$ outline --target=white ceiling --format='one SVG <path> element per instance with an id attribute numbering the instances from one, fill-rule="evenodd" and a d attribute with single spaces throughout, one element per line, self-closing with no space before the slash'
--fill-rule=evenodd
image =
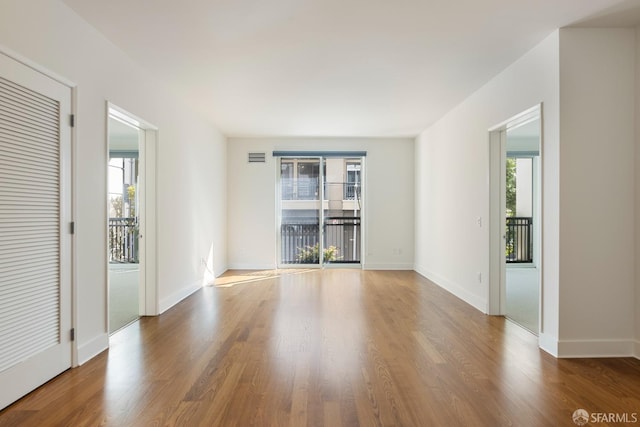
<path id="1" fill-rule="evenodd" d="M 602 0 L 228 0 L 62 0 L 139 63 L 186 97 L 189 102 L 209 116 L 227 136 L 415 136 L 557 28 L 618 12 L 621 5 L 638 5 L 638 1 Z"/>

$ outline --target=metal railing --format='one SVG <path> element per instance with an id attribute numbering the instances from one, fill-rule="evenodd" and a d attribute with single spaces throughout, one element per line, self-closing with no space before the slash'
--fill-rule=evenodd
<path id="1" fill-rule="evenodd" d="M 295 182 L 292 180 L 288 179 L 281 182 L 281 200 L 316 200 L 319 198 L 318 191 L 319 187 L 317 179 L 311 179 L 299 180 Z M 329 192 L 336 187 L 340 187 L 342 200 L 354 200 L 359 199 L 362 186 L 361 183 L 341 183 L 324 182 L 324 200 L 329 200 Z"/>
<path id="2" fill-rule="evenodd" d="M 360 199 L 361 184 L 357 183 L 345 183 L 344 186 L 344 199 L 347 200 L 353 200 Z"/>
<path id="3" fill-rule="evenodd" d="M 361 222 L 359 217 L 326 217 L 324 224 L 324 236 L 323 263 L 359 263 L 361 254 L 360 243 L 360 226 Z M 281 225 L 281 264 L 316 264 L 320 263 L 319 234 L 319 222 L 303 221 L 297 219 L 293 222 L 286 222 Z"/>
<path id="4" fill-rule="evenodd" d="M 324 199 L 329 201 L 330 191 L 338 187 L 341 194 L 342 200 L 355 200 L 360 198 L 360 193 L 362 186 L 360 183 L 349 182 L 345 183 L 341 182 L 333 183 L 335 182 L 324 182 Z"/>
<path id="5" fill-rule="evenodd" d="M 282 200 L 317 200 L 319 197 L 319 178 L 304 178 L 292 179 L 288 178 L 286 179 L 282 179 L 281 186 L 281 196 Z"/>
<path id="6" fill-rule="evenodd" d="M 283 223 L 281 226 L 281 260 L 282 264 L 317 264 L 319 261 L 318 249 L 319 235 L 319 223 L 303 223 L 297 222 L 295 223 Z"/>
<path id="7" fill-rule="evenodd" d="M 505 237 L 506 259 L 506 263 L 529 263 L 533 261 L 533 253 L 532 230 L 533 223 L 531 217 L 506 217 L 506 233 Z"/>
<path id="8" fill-rule="evenodd" d="M 360 263 L 360 243 L 361 217 L 325 217 L 325 223 L 324 244 L 325 255 L 328 251 L 330 256 L 325 257 L 325 262 L 332 263 Z M 332 248 L 336 249 L 335 256 Z"/>
<path id="9" fill-rule="evenodd" d="M 109 262 L 114 263 L 138 263 L 138 219 L 133 218 L 109 218 L 108 232 L 109 246 Z"/>

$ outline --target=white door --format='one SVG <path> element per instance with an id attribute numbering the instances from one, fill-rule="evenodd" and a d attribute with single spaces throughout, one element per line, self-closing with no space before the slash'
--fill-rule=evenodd
<path id="1" fill-rule="evenodd" d="M 71 247 L 70 224 L 71 152 L 70 121 L 71 92 L 70 88 L 0 53 L 0 410 L 70 367 L 72 360 L 71 329 Z"/>

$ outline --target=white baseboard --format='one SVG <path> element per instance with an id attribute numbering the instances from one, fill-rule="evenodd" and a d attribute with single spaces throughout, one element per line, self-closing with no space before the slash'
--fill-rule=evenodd
<path id="1" fill-rule="evenodd" d="M 433 273 L 415 264 L 414 270 L 421 275 L 452 294 L 482 312 L 487 313 L 487 302 L 485 298 L 474 295 L 459 285 Z"/>
<path id="2" fill-rule="evenodd" d="M 166 297 L 161 299 L 159 302 L 159 314 L 163 313 L 175 305 L 195 292 L 202 288 L 202 282 L 199 280 L 178 290 Z"/>
<path id="3" fill-rule="evenodd" d="M 616 357 L 633 357 L 640 358 L 640 341 L 610 340 L 557 340 L 557 338 L 547 334 L 541 333 L 539 336 L 539 347 L 556 358 L 593 358 Z"/>
<path id="4" fill-rule="evenodd" d="M 106 333 L 97 336 L 85 343 L 78 345 L 77 352 L 77 362 L 78 366 L 85 363 L 102 352 L 108 349 L 109 345 L 109 335 Z"/>
<path id="5" fill-rule="evenodd" d="M 228 270 L 273 270 L 278 268 L 275 264 L 253 264 L 237 263 L 233 263 L 228 266 Z"/>
<path id="6" fill-rule="evenodd" d="M 613 357 L 631 357 L 638 354 L 633 350 L 637 350 L 637 343 L 632 340 L 560 340 L 558 343 L 558 358 L 590 358 Z"/>
<path id="7" fill-rule="evenodd" d="M 402 270 L 400 271 L 409 270 L 413 270 L 413 265 L 406 263 L 366 263 L 361 267 L 365 270 Z"/>

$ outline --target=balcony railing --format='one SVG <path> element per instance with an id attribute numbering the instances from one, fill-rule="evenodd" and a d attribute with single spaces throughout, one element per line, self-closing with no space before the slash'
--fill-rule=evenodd
<path id="1" fill-rule="evenodd" d="M 532 255 L 533 251 L 532 232 L 532 217 L 506 217 L 506 234 L 505 238 L 506 250 L 506 263 L 531 263 L 533 259 Z"/>
<path id="2" fill-rule="evenodd" d="M 360 243 L 360 217 L 326 217 L 324 225 L 324 234 L 325 238 L 323 256 L 324 263 L 359 263 L 361 254 Z M 281 264 L 318 264 L 320 260 L 319 239 L 319 223 L 315 220 L 307 220 L 296 219 L 281 225 Z"/>
<path id="3" fill-rule="evenodd" d="M 291 179 L 283 179 L 281 184 L 282 200 L 317 200 L 319 197 L 319 191 L 318 178 L 299 178 L 295 180 Z"/>
<path id="4" fill-rule="evenodd" d="M 318 200 L 319 196 L 318 193 L 319 187 L 317 179 L 298 180 L 294 185 L 294 180 L 283 180 L 281 186 L 281 194 L 282 200 Z M 336 183 L 324 182 L 324 200 L 329 200 L 330 191 L 338 187 L 340 188 L 342 200 L 355 200 L 360 198 L 360 192 L 362 187 L 361 183 Z"/>
<path id="5" fill-rule="evenodd" d="M 355 200 L 360 198 L 360 192 L 362 187 L 361 184 L 357 183 L 344 183 L 344 200 Z"/>
<path id="6" fill-rule="evenodd" d="M 340 194 L 338 197 L 342 197 L 342 200 L 355 200 L 360 198 L 360 193 L 362 186 L 360 183 L 347 182 L 347 183 L 340 182 L 336 183 L 330 182 L 324 182 L 324 199 L 328 200 L 332 197 L 336 197 L 334 192 L 339 190 Z"/>
<path id="7" fill-rule="evenodd" d="M 108 239 L 109 237 L 109 262 L 114 263 L 138 263 L 138 223 L 137 218 L 109 218 Z"/>
<path id="8" fill-rule="evenodd" d="M 330 249 L 330 256 L 325 258 L 325 262 L 336 263 L 360 263 L 360 242 L 361 218 L 357 217 L 326 217 L 324 234 L 325 242 L 325 252 Z M 336 248 L 337 252 L 334 256 L 330 248 Z"/>
<path id="9" fill-rule="evenodd" d="M 288 223 L 281 224 L 281 260 L 282 264 L 316 264 L 319 262 L 318 253 L 319 226 L 318 222 L 303 222 L 299 219 L 298 222 Z M 317 248 L 314 256 L 313 252 L 313 248 Z"/>

